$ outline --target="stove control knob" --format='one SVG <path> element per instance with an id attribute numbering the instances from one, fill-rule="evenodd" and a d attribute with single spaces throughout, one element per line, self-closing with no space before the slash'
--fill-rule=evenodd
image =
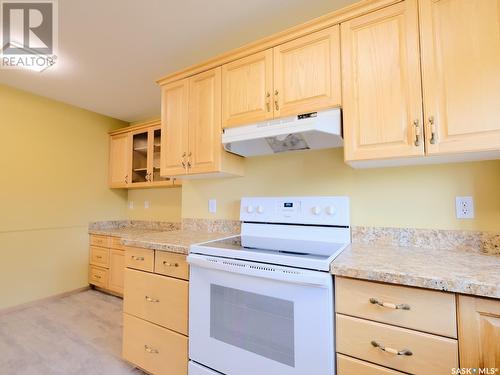
<path id="1" fill-rule="evenodd" d="M 260 205 L 257 207 L 257 211 L 260 215 L 261 214 L 264 212 L 264 207 Z"/>
<path id="2" fill-rule="evenodd" d="M 333 216 L 334 214 L 335 216 L 336 210 L 334 206 L 327 206 L 325 212 L 326 210 L 327 215 Z"/>
<path id="3" fill-rule="evenodd" d="M 321 208 L 318 206 L 314 206 L 312 209 L 313 214 L 315 215 L 319 215 L 321 212 Z"/>
<path id="4" fill-rule="evenodd" d="M 254 210 L 253 206 L 247 206 L 246 210 L 248 214 L 249 213 L 253 213 L 254 211 Z"/>

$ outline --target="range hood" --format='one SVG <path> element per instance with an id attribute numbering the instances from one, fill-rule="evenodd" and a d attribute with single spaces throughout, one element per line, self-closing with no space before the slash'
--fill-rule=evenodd
<path id="1" fill-rule="evenodd" d="M 343 146 L 341 131 L 341 112 L 339 108 L 328 110 L 303 114 L 285 118 L 267 121 L 239 127 L 224 129 L 222 140 L 225 149 L 229 152 L 247 157 L 298 150 L 333 148 Z"/>

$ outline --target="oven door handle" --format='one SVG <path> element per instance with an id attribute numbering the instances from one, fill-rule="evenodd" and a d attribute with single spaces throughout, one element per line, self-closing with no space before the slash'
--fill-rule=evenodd
<path id="1" fill-rule="evenodd" d="M 289 283 L 307 285 L 320 287 L 331 288 L 332 282 L 332 275 L 326 272 L 315 271 L 292 268 L 267 264 L 245 261 L 207 256 L 196 254 L 189 254 L 187 258 L 188 263 L 192 266 L 250 276 L 260 278 L 265 278 Z"/>

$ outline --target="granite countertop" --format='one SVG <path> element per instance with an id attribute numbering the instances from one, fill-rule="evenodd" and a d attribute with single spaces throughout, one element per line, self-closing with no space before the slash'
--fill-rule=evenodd
<path id="1" fill-rule="evenodd" d="M 155 250 L 172 252 L 184 254 L 188 254 L 190 245 L 228 237 L 232 236 L 232 234 L 224 233 L 200 231 L 186 230 L 177 230 L 173 231 L 152 232 L 140 234 L 136 236 L 128 236 L 123 238 L 122 242 L 127 246 L 138 247 Z"/>
<path id="2" fill-rule="evenodd" d="M 500 298 L 500 256 L 482 254 L 477 252 L 460 250 L 445 250 L 410 247 L 381 246 L 362 244 L 352 244 L 331 263 L 331 273 L 335 275 L 431 289 L 496 298 Z"/>
<path id="3" fill-rule="evenodd" d="M 115 237 L 126 238 L 138 236 L 153 232 L 159 232 L 165 230 L 146 228 L 122 227 L 124 228 L 109 228 L 93 229 L 89 229 L 88 234 L 99 235 L 110 236 Z"/>

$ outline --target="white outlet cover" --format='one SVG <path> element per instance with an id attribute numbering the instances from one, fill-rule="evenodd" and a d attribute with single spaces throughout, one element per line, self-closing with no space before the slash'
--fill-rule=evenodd
<path id="1" fill-rule="evenodd" d="M 473 197 L 471 196 L 457 196 L 456 199 L 456 215 L 457 219 L 473 219 L 474 217 L 474 206 Z"/>
<path id="2" fill-rule="evenodd" d="M 145 209 L 149 209 L 150 207 L 150 201 L 144 201 L 144 207 Z"/>
<path id="3" fill-rule="evenodd" d="M 129 209 L 133 209 L 134 207 L 134 201 L 129 201 L 128 204 Z"/>
<path id="4" fill-rule="evenodd" d="M 208 204 L 209 213 L 216 213 L 217 209 L 217 203 L 216 199 L 209 199 Z"/>

